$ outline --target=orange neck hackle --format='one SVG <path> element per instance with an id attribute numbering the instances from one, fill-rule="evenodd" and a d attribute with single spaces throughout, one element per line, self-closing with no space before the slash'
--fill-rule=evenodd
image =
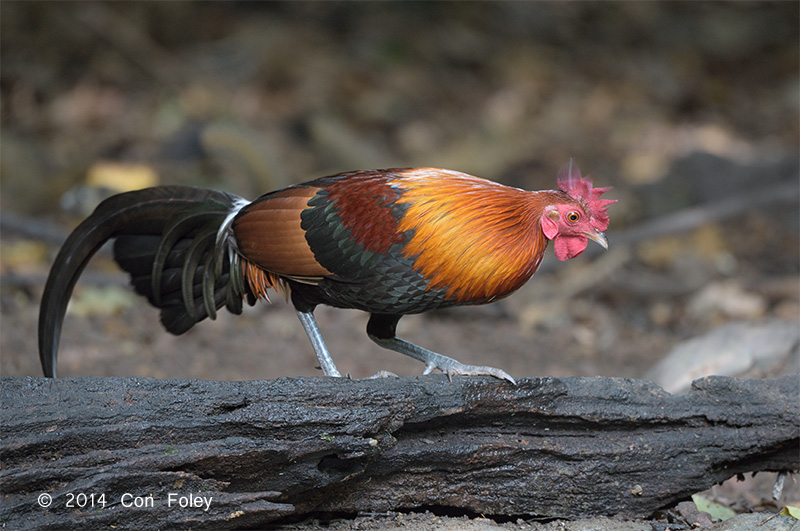
<path id="1" fill-rule="evenodd" d="M 549 192 L 531 192 L 505 186 L 457 172 L 420 168 L 402 172 L 402 178 L 392 184 L 404 190 L 398 202 L 406 206 L 406 211 L 399 223 L 399 229 L 414 234 L 404 248 L 404 254 L 415 260 L 415 265 L 429 281 L 432 288 L 446 290 L 447 296 L 459 303 L 473 303 L 488 302 L 507 296 L 526 282 L 538 268 L 548 243 L 541 230 L 541 217 Z"/>

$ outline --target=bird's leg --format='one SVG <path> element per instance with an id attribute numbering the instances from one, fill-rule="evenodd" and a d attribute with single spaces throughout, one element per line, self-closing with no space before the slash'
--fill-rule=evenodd
<path id="1" fill-rule="evenodd" d="M 380 346 L 409 356 L 426 364 L 426 368 L 423 374 L 429 374 L 435 369 L 439 369 L 451 379 L 453 374 L 468 375 L 488 375 L 507 380 L 515 384 L 515 380 L 503 370 L 486 366 L 476 366 L 463 364 L 452 358 L 437 353 L 396 337 L 396 326 L 401 316 L 378 314 L 371 314 L 367 327 L 367 335 Z"/>
<path id="2" fill-rule="evenodd" d="M 296 313 L 311 343 L 320 364 L 320 367 L 326 376 L 340 377 L 341 375 L 334 363 L 327 349 L 312 311 L 306 312 L 296 309 Z"/>

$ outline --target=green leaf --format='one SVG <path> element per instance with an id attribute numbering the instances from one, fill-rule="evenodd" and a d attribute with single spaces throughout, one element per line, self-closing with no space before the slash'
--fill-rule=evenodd
<path id="1" fill-rule="evenodd" d="M 800 520 L 800 507 L 789 506 L 785 506 L 780 512 L 779 514 L 789 516 L 798 520 Z"/>
<path id="2" fill-rule="evenodd" d="M 714 521 L 723 521 L 731 518 L 736 515 L 736 512 L 725 506 L 707 499 L 699 495 L 695 494 L 692 499 L 699 511 L 701 511 L 709 514 Z"/>

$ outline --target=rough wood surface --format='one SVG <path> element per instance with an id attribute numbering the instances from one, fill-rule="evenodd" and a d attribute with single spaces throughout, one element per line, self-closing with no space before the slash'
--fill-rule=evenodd
<path id="1" fill-rule="evenodd" d="M 613 514 L 644 516 L 741 472 L 800 469 L 800 378 L 794 376 L 773 380 L 705 379 L 696 381 L 688 394 L 674 397 L 647 381 L 601 378 L 537 378 L 520 380 L 516 386 L 490 378 L 430 377 L 359 380 L 312 378 L 240 382 L 180 381 L 133 378 L 0 378 L 1 474 L 0 522 L 14 528 L 210 528 L 255 527 L 317 512 L 355 512 L 444 507 L 490 515 L 591 516 Z M 52 496 L 49 508 L 39 507 L 39 494 Z M 190 498 L 196 506 L 180 507 Z"/>

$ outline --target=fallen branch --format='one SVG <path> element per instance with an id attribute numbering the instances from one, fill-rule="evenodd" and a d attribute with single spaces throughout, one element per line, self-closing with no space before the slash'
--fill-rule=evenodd
<path id="1" fill-rule="evenodd" d="M 615 514 L 643 517 L 737 474 L 753 471 L 797 469 L 800 438 L 800 381 L 796 375 L 775 380 L 743 380 L 715 377 L 696 381 L 688 395 L 672 396 L 647 381 L 602 378 L 524 379 L 515 386 L 489 378 L 431 377 L 367 380 L 305 378 L 250 382 L 177 381 L 134 378 L 3 378 L 0 395 L 2 522 L 13 528 L 201 528 L 256 527 L 285 518 L 330 511 L 350 513 L 440 507 L 493 515 L 589 516 Z M 44 493 L 52 503 L 43 509 L 37 500 Z"/>

